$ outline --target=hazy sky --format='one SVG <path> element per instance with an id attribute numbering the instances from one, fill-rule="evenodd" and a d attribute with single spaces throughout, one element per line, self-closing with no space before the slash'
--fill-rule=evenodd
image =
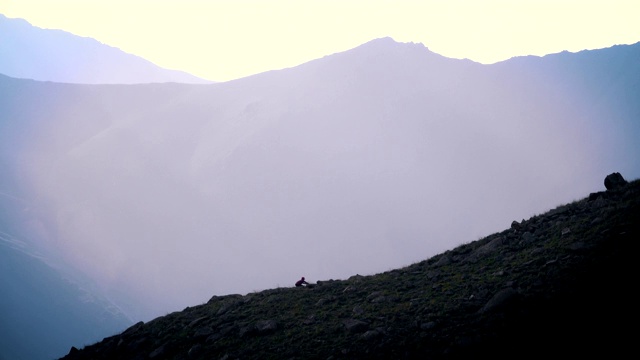
<path id="1" fill-rule="evenodd" d="M 468 58 L 481 63 L 491 63 L 522 55 L 541 55 L 563 51 L 604 48 L 617 44 L 630 44 L 640 41 L 640 0 L 520 0 L 374 1 L 235 0 L 0 0 L 0 13 L 11 18 L 21 18 L 38 27 L 64 30 L 77 35 L 89 37 L 151 61 L 162 67 L 185 71 L 209 80 L 224 81 L 270 70 L 294 66 L 316 58 L 350 49 L 375 38 L 390 36 L 397 41 L 422 43 L 431 50 L 447 57 Z"/>

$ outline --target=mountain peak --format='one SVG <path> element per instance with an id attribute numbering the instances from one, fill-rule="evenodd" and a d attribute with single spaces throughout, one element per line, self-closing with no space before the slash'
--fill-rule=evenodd
<path id="1" fill-rule="evenodd" d="M 392 51 L 400 49 L 411 49 L 415 51 L 423 51 L 427 50 L 429 52 L 431 51 L 421 43 L 407 42 L 399 42 L 390 37 L 381 37 L 369 41 L 355 48 L 356 49 L 362 48 L 365 49 L 375 49 L 381 51 Z"/>

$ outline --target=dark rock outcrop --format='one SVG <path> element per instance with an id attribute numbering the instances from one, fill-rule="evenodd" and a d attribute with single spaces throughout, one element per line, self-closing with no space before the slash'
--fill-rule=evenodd
<path id="1" fill-rule="evenodd" d="M 627 182 L 620 173 L 616 172 L 606 176 L 606 177 L 604 181 L 605 188 L 608 190 L 615 190 L 620 188 L 627 184 Z"/>

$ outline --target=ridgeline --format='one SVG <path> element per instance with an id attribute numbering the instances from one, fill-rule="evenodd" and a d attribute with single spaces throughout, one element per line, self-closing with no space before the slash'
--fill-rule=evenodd
<path id="1" fill-rule="evenodd" d="M 121 333 L 80 349 L 72 348 L 64 360 L 87 359 L 444 359 L 462 358 L 567 357 L 597 356 L 621 358 L 633 349 L 634 340 L 624 323 L 635 318 L 636 306 L 632 305 L 635 263 L 640 235 L 640 180 L 626 181 L 615 172 L 605 178 L 605 190 L 522 221 L 513 221 L 509 229 L 463 245 L 407 267 L 369 276 L 355 275 L 346 280 L 325 280 L 307 287 L 276 288 L 244 295 L 215 296 L 206 303 L 135 325 Z"/>

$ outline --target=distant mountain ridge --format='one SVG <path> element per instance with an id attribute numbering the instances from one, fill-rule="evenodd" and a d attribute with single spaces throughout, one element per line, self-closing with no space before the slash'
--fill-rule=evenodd
<path id="1" fill-rule="evenodd" d="M 61 30 L 42 29 L 31 25 L 24 20 L 7 18 L 0 13 L 0 33 L 2 37 L 0 44 L 0 73 L 13 77 L 43 81 L 84 84 L 128 84 L 173 82 L 199 84 L 212 83 L 212 81 L 202 79 L 182 71 L 164 69 L 142 58 L 127 53 L 89 38 L 77 36 Z"/>

